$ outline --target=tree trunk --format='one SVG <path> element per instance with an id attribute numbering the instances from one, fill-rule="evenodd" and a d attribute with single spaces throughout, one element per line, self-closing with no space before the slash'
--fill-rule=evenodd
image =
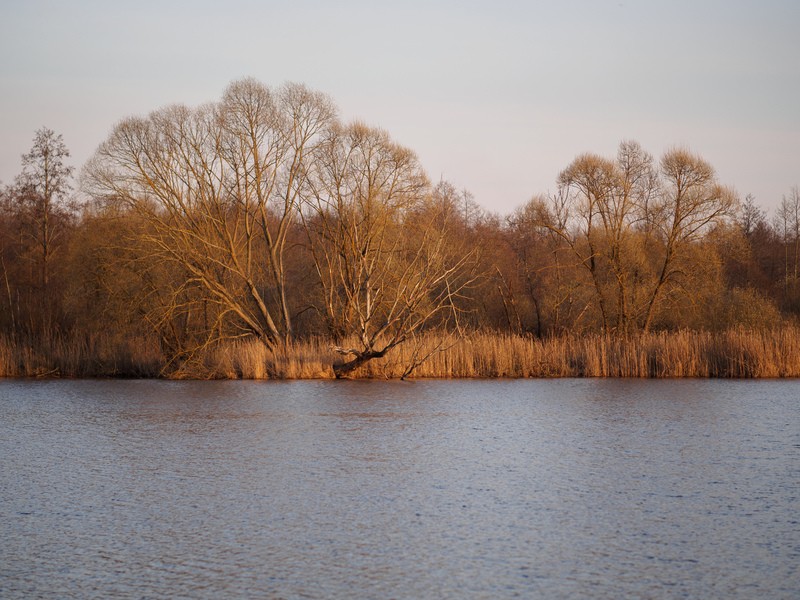
<path id="1" fill-rule="evenodd" d="M 345 354 L 353 354 L 354 358 L 343 363 L 334 363 L 332 366 L 336 379 L 340 379 L 346 377 L 355 370 L 375 358 L 381 358 L 386 354 L 386 350 L 380 351 L 369 350 L 365 352 L 345 351 L 337 349 L 338 352 Z"/>

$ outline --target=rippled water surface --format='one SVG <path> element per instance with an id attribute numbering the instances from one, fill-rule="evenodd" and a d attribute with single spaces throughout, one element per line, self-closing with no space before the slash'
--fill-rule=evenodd
<path id="1" fill-rule="evenodd" d="M 0 598 L 575 598 L 798 598 L 800 584 L 800 383 L 788 381 L 736 382 L 713 381 L 523 380 L 519 381 L 328 382 L 0 381 Z"/>

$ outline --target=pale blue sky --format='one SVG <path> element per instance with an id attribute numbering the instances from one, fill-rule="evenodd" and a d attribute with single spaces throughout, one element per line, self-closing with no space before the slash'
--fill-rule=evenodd
<path id="1" fill-rule="evenodd" d="M 78 169 L 119 119 L 177 102 L 193 105 L 218 99 L 231 80 L 250 75 L 274 87 L 286 81 L 299 81 L 331 95 L 344 119 L 358 118 L 388 130 L 393 138 L 416 151 L 433 181 L 442 177 L 471 192 L 485 208 L 506 214 L 535 194 L 555 189 L 556 176 L 577 154 L 588 151 L 613 156 L 621 139 L 635 139 L 656 156 L 674 145 L 688 146 L 714 164 L 721 180 L 771 210 L 800 178 L 800 3 L 795 0 L 694 0 L 428 1 L 294 0 L 288 2 L 140 0 L 136 2 L 0 0 L 0 181 L 11 183 L 38 127 L 47 126 L 63 134 Z"/>

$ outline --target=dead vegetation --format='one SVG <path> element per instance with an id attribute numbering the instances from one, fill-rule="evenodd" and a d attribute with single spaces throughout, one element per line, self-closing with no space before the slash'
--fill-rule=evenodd
<path id="1" fill-rule="evenodd" d="M 800 328 L 792 326 L 762 331 L 735 329 L 720 332 L 690 331 L 641 333 L 627 336 L 571 334 L 544 339 L 495 332 L 475 333 L 443 345 L 436 333 L 420 337 L 415 344 L 402 345 L 384 359 L 371 361 L 352 373 L 353 378 L 548 378 L 571 377 L 680 378 L 800 378 Z M 139 339 L 121 344 L 99 339 L 89 341 L 59 340 L 35 347 L 0 337 L 0 375 L 7 377 L 164 377 L 188 379 L 334 379 L 333 365 L 337 359 L 336 351 L 327 340 L 319 338 L 294 343 L 273 352 L 256 340 L 221 343 L 170 372 L 164 372 L 164 359 L 152 340 Z M 428 354 L 427 359 L 420 363 L 416 357 Z"/>

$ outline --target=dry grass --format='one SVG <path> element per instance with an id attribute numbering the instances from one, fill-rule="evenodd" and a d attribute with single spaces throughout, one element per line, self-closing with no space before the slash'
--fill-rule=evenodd
<path id="1" fill-rule="evenodd" d="M 0 376 L 5 377 L 157 377 L 164 360 L 154 341 L 142 338 L 130 338 L 119 340 L 101 336 L 84 339 L 62 338 L 19 341 L 0 336 Z"/>
<path id="2" fill-rule="evenodd" d="M 397 348 L 384 359 L 372 361 L 353 374 L 357 378 L 399 378 L 420 355 L 433 354 L 413 371 L 412 376 L 419 378 L 508 378 L 595 377 L 669 378 L 696 377 L 745 378 L 800 377 L 800 327 L 785 327 L 766 331 L 737 329 L 719 333 L 687 331 L 650 333 L 623 337 L 607 335 L 568 335 L 542 340 L 529 337 L 494 333 L 476 333 L 454 343 L 444 350 L 435 351 L 442 341 L 435 333 Z M 0 336 L 0 376 L 66 376 L 70 377 L 119 376 L 155 377 L 163 368 L 163 359 L 152 341 L 144 340 L 116 341 L 99 339 L 50 341 L 39 345 L 12 343 Z M 296 343 L 275 354 L 256 341 L 231 342 L 211 349 L 169 375 L 178 378 L 284 379 L 318 379 L 333 378 L 332 364 L 341 358 L 333 352 L 325 339 L 315 339 Z"/>
<path id="3" fill-rule="evenodd" d="M 203 361 L 208 376 L 213 378 L 270 379 L 321 379 L 334 377 L 331 366 L 335 356 L 324 341 L 317 339 L 295 343 L 278 352 L 272 353 L 262 344 L 255 340 L 238 341 L 218 346 L 208 352 Z"/>
<path id="4" fill-rule="evenodd" d="M 401 345 L 385 358 L 368 363 L 353 375 L 364 378 L 399 378 L 418 355 L 433 354 L 413 371 L 412 376 L 419 378 L 514 378 L 591 377 L 666 378 L 704 377 L 747 378 L 800 377 L 800 328 L 788 327 L 768 331 L 732 330 L 720 333 L 687 331 L 650 333 L 623 337 L 608 335 L 568 335 L 542 340 L 530 337 L 495 333 L 476 333 L 441 351 L 435 351 L 441 340 L 433 333 L 413 344 Z M 273 354 L 256 342 L 241 342 L 217 348 L 204 362 L 214 377 L 257 379 L 286 379 L 333 378 L 332 365 L 338 358 L 323 339 L 297 343 L 284 352 Z"/>

